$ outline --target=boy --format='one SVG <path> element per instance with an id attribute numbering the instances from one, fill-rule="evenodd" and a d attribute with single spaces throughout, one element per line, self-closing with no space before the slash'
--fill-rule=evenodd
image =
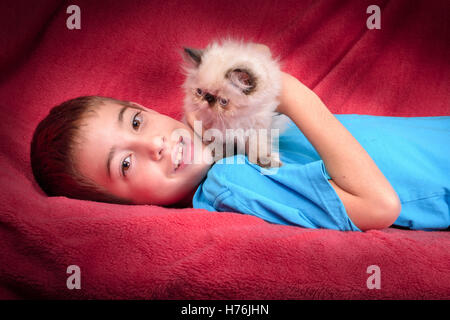
<path id="1" fill-rule="evenodd" d="M 317 95 L 292 76 L 284 72 L 278 111 L 288 116 L 295 124 L 289 132 L 293 135 L 291 153 L 285 152 L 283 165 L 273 177 L 256 174 L 261 168 L 246 161 L 242 167 L 215 164 L 212 168 L 210 158 L 203 156 L 200 163 L 190 163 L 185 157 L 180 166 L 178 159 L 192 153 L 195 140 L 200 138 L 191 131 L 196 114 L 188 115 L 191 127 L 138 104 L 100 97 L 83 97 L 66 102 L 54 109 L 38 127 L 33 138 L 31 152 L 32 168 L 37 181 L 48 195 L 63 195 L 74 198 L 118 203 L 167 205 L 188 205 L 193 197 L 194 207 L 217 211 L 233 211 L 257 215 L 269 222 L 309 227 L 356 231 L 387 228 L 398 220 L 399 225 L 422 229 L 447 228 L 449 224 L 448 203 L 448 178 L 434 185 L 434 190 L 425 190 L 427 195 L 431 192 L 441 197 L 436 200 L 440 206 L 431 218 L 420 208 L 429 203 L 420 202 L 424 193 L 414 194 L 414 199 L 405 191 L 405 201 L 416 203 L 403 213 L 401 202 L 396 190 L 402 192 L 410 187 L 397 178 L 396 170 L 388 170 L 388 162 L 379 162 L 398 184 L 395 189 L 363 147 L 348 130 L 328 109 Z M 436 176 L 449 175 L 447 156 L 442 154 L 439 142 L 448 138 L 448 130 L 439 135 L 434 130 L 424 131 L 436 146 L 426 161 L 436 161 Z M 448 128 L 450 117 L 436 117 L 437 125 Z M 301 150 L 307 150 L 314 161 L 309 163 L 295 160 L 305 158 Z M 188 132 L 185 140 L 173 139 L 174 131 Z M 389 117 L 371 117 L 368 121 L 382 121 L 388 121 Z M 301 133 L 305 134 L 304 145 L 296 145 L 302 138 Z M 382 150 L 373 149 L 372 156 L 378 156 Z M 411 118 L 410 123 L 419 122 L 421 118 Z M 391 157 L 402 156 L 400 150 Z M 410 130 L 412 139 L 416 131 Z M 433 158 L 440 153 L 439 161 Z M 283 158 L 283 148 L 279 149 Z"/>

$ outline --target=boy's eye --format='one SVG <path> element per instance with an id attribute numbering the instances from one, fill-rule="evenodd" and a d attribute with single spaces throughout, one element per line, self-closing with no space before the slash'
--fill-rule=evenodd
<path id="1" fill-rule="evenodd" d="M 139 111 L 133 118 L 132 124 L 133 128 L 133 129 L 137 130 L 140 127 L 141 123 L 142 119 L 141 121 L 138 117 L 142 111 Z"/>
<path id="2" fill-rule="evenodd" d="M 131 165 L 130 156 L 129 156 L 123 160 L 121 166 L 123 175 L 126 176 L 126 171 L 128 171 L 128 169 L 129 169 Z"/>

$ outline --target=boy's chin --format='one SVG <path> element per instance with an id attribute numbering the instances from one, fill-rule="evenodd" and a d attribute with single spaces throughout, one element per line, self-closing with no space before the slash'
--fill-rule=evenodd
<path id="1" fill-rule="evenodd" d="M 169 205 L 164 206 L 166 207 L 173 208 L 187 208 L 192 207 L 192 200 L 196 190 L 196 188 L 193 189 L 193 190 L 189 192 L 184 196 L 180 199 Z"/>

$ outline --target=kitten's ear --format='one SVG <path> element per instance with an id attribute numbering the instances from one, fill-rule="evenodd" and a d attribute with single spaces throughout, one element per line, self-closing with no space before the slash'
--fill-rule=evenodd
<path id="1" fill-rule="evenodd" d="M 195 66 L 197 67 L 201 64 L 203 52 L 203 50 L 191 48 L 188 48 L 184 47 L 184 52 L 183 57 L 184 57 L 186 61 L 191 63 Z"/>
<path id="2" fill-rule="evenodd" d="M 234 85 L 240 89 L 244 94 L 249 94 L 255 89 L 256 85 L 256 79 L 248 70 L 237 68 L 239 69 L 234 69 L 227 72 L 226 77 L 229 78 L 233 85 Z"/>

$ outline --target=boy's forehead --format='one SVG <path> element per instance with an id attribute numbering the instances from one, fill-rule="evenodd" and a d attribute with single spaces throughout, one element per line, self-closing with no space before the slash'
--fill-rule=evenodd
<path id="1" fill-rule="evenodd" d="M 86 117 L 87 118 L 94 117 L 92 118 L 99 117 L 101 113 L 102 117 L 103 117 L 108 114 L 118 113 L 119 111 L 123 106 L 120 105 L 116 103 L 110 102 L 102 102 L 97 104 L 90 107 L 85 115 Z"/>
<path id="2" fill-rule="evenodd" d="M 102 110 L 109 111 L 116 110 L 120 109 L 124 107 L 125 106 L 118 103 L 106 101 L 103 102 L 97 105 L 97 108 Z"/>
<path id="3" fill-rule="evenodd" d="M 100 129 L 104 131 L 106 127 L 114 127 L 114 123 L 115 124 L 119 122 L 119 118 L 124 119 L 124 117 L 131 110 L 141 110 L 153 116 L 157 116 L 161 114 L 153 109 L 148 108 L 141 105 L 132 103 L 124 104 L 117 103 L 115 102 L 105 101 L 90 109 L 88 113 L 85 115 L 82 127 L 87 127 L 86 130 L 96 132 Z"/>
<path id="4" fill-rule="evenodd" d="M 100 106 L 110 111 L 112 110 L 116 110 L 116 112 L 119 112 L 122 108 L 131 109 L 141 110 L 146 111 L 153 114 L 158 114 L 160 113 L 155 110 L 144 106 L 143 105 L 132 102 L 124 104 L 120 104 L 120 103 L 105 101 L 107 102 L 103 102 Z"/>
<path id="5" fill-rule="evenodd" d="M 80 130 L 81 135 L 87 138 L 87 136 L 94 134 L 95 136 L 99 131 L 101 132 L 107 130 L 107 128 L 113 126 L 117 118 L 121 108 L 123 107 L 118 104 L 109 102 L 105 102 L 97 105 L 93 107 L 86 113 L 82 122 L 81 121 Z"/>
<path id="6" fill-rule="evenodd" d="M 116 120 L 120 117 L 122 117 L 130 110 L 141 110 L 153 115 L 160 115 L 160 113 L 153 109 L 145 107 L 139 104 L 133 103 L 126 103 L 122 104 L 112 101 L 103 101 L 93 106 L 92 106 L 84 116 L 84 124 L 90 125 L 88 124 L 93 122 L 108 122 Z"/>

